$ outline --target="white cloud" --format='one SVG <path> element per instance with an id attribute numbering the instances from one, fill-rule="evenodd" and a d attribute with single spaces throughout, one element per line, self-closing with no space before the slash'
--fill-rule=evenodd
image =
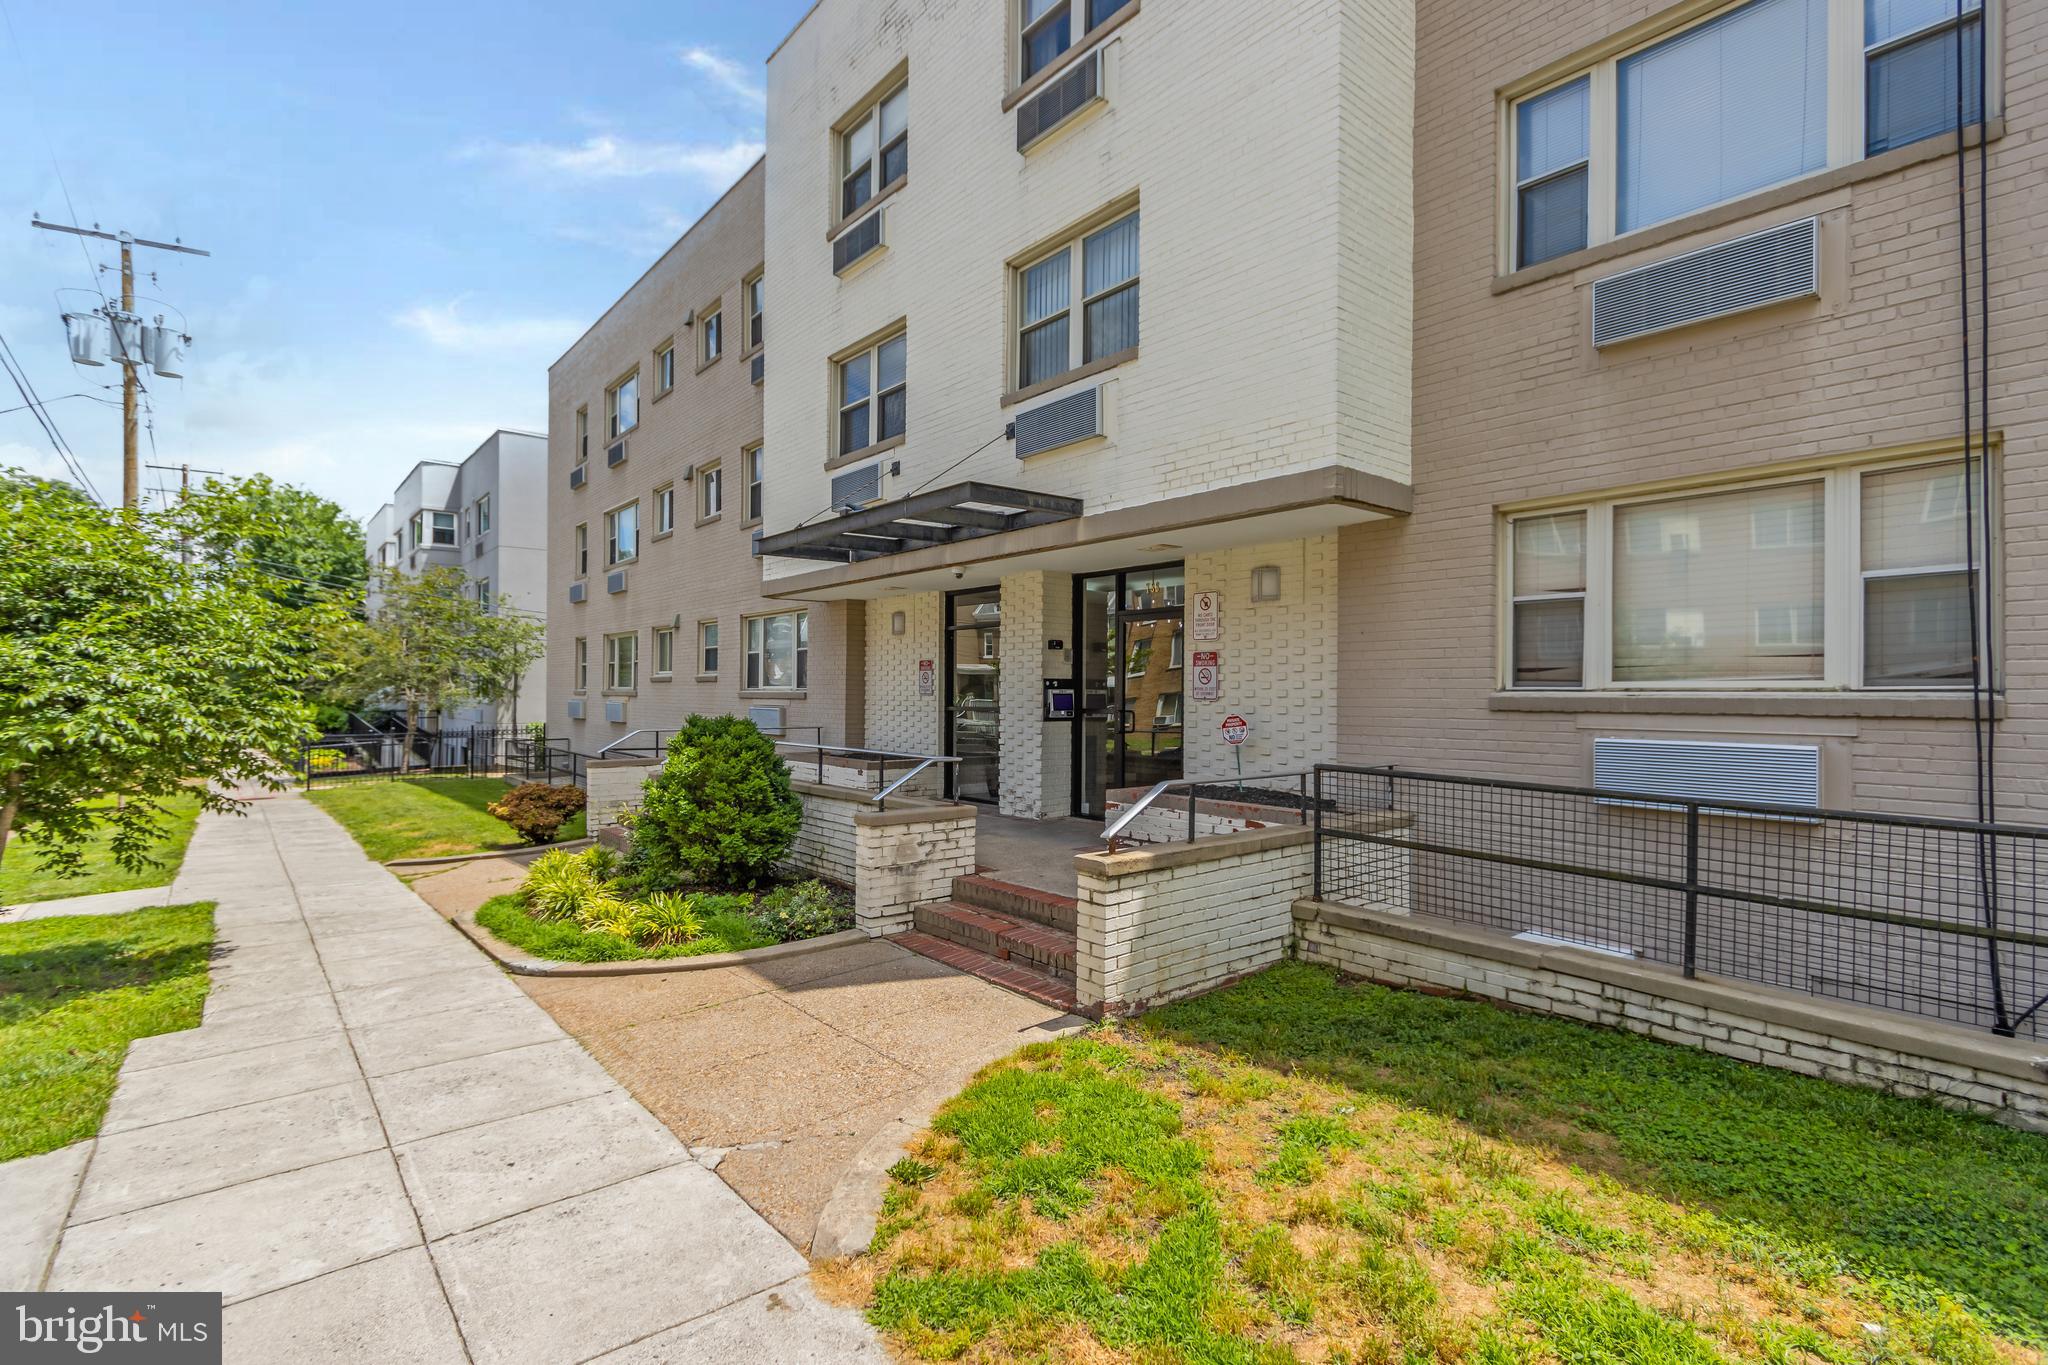
<path id="1" fill-rule="evenodd" d="M 739 137 L 725 143 L 684 143 L 640 140 L 603 132 L 574 143 L 476 143 L 464 149 L 464 156 L 498 161 L 523 174 L 539 178 L 568 178 L 582 180 L 607 180 L 664 177 L 692 178 L 722 190 L 734 181 L 766 150 L 757 138 Z"/>
<path id="2" fill-rule="evenodd" d="M 459 299 L 440 304 L 419 304 L 397 315 L 393 320 L 399 326 L 416 333 L 434 345 L 447 349 L 473 351 L 479 350 L 562 349 L 582 331 L 582 325 L 571 319 L 539 317 L 472 320 L 463 316 Z"/>
<path id="3" fill-rule="evenodd" d="M 747 67 L 701 46 L 693 46 L 680 51 L 679 58 L 687 67 L 705 77 L 745 106 L 758 110 L 765 108 L 765 88 L 758 80 L 751 77 Z"/>

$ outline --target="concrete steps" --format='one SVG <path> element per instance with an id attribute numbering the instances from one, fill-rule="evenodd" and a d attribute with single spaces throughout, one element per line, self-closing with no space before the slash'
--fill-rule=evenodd
<path id="1" fill-rule="evenodd" d="M 1048 1004 L 1071 1010 L 1075 1003 L 1075 904 L 1074 899 L 977 875 L 954 878 L 954 899 L 918 907 L 913 914 L 914 929 L 893 939 L 902 946 Z"/>

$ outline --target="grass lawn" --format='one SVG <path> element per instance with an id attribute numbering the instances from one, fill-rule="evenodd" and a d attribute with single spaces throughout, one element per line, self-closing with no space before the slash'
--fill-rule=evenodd
<path id="1" fill-rule="evenodd" d="M 49 1151 L 97 1133 L 130 1039 L 197 1027 L 208 988 L 208 956 L 214 937 L 212 903 L 145 909 L 117 915 L 67 916 L 0 925 L 0 1161 Z"/>
<path id="2" fill-rule="evenodd" d="M 1060 1043 L 1036 1044 L 990 1068 L 947 1106 L 895 1169 L 872 1250 L 825 1273 L 902 1347 L 919 1356 L 982 1361 L 1640 1363 L 2038 1361 L 2048 1340 L 2048 1140 L 1948 1110 L 1487 1004 L 1346 984 L 1322 969 L 1286 963 L 1230 989 Z"/>
<path id="3" fill-rule="evenodd" d="M 514 784 L 498 778 L 424 778 L 400 781 L 366 780 L 313 788 L 307 797 L 340 822 L 374 860 L 447 856 L 523 846 L 517 833 L 485 810 L 486 806 L 500 797 Z M 585 816 L 579 812 L 559 831 L 558 840 L 581 838 L 585 832 Z"/>
<path id="4" fill-rule="evenodd" d="M 96 832 L 84 849 L 85 874 L 79 877 L 60 877 L 39 869 L 33 827 L 22 831 L 19 838 L 9 841 L 6 857 L 0 861 L 0 906 L 28 904 L 35 901 L 167 885 L 173 879 L 190 839 L 199 811 L 198 798 L 181 796 L 167 800 L 163 832 L 151 850 L 152 864 L 140 870 L 129 870 L 116 863 L 108 851 L 108 833 Z M 95 806 L 108 805 L 111 801 L 88 803 Z"/>
<path id="5" fill-rule="evenodd" d="M 713 914 L 704 918 L 702 936 L 686 943 L 646 948 L 619 934 L 587 931 L 571 920 L 540 920 L 529 915 L 519 893 L 494 897 L 477 910 L 476 921 L 500 939 L 537 957 L 559 961 L 582 962 L 620 961 L 686 957 L 769 946 L 779 941 L 749 917 L 738 913 Z"/>

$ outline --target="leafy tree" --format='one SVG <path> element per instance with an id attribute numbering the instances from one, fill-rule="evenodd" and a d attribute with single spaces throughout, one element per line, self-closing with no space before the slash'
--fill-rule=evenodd
<path id="1" fill-rule="evenodd" d="M 663 769 L 646 783 L 643 802 L 634 822 L 634 854 L 648 889 L 685 880 L 731 887 L 751 886 L 767 876 L 787 853 L 801 825 L 802 807 L 792 790 L 787 768 L 768 737 L 744 717 L 691 715 L 671 740 Z"/>
<path id="2" fill-rule="evenodd" d="M 481 701 L 507 709 L 507 725 L 517 728 L 520 682 L 525 672 L 545 655 L 545 629 L 540 623 L 513 612 L 509 598 L 499 595 L 479 628 L 471 652 L 471 677 L 473 694 Z"/>
<path id="3" fill-rule="evenodd" d="M 209 482 L 187 500 L 202 529 L 195 533 L 193 551 L 216 562 L 244 565 L 263 572 L 267 592 L 285 606 L 298 608 L 329 600 L 346 601 L 360 610 L 368 575 L 363 530 L 339 505 L 312 492 L 260 476 Z"/>
<path id="4" fill-rule="evenodd" d="M 410 768 L 419 724 L 423 718 L 472 699 L 486 699 L 514 685 L 506 680 L 538 658 L 544 628 L 537 622 L 510 614 L 505 598 L 489 604 L 465 594 L 466 578 L 458 568 L 434 567 L 416 574 L 389 573 L 380 576 L 378 608 L 366 619 L 331 622 L 322 643 L 320 672 L 325 685 L 338 697 L 383 696 L 399 703 L 405 711 L 404 767 Z"/>
<path id="5" fill-rule="evenodd" d="M 241 805 L 212 784 L 250 783 L 281 788 L 277 760 L 311 732 L 302 696 L 300 633 L 319 608 L 291 612 L 272 599 L 249 567 L 200 559 L 182 563 L 179 549 L 204 528 L 188 507 L 147 514 L 104 510 L 64 486 L 0 471 L 0 858 L 16 830 L 29 831 L 42 866 L 64 875 L 82 870 L 78 842 L 106 826 L 111 854 L 124 866 L 143 866 L 170 796 L 194 791 L 205 809 L 224 811 Z M 215 525 L 232 531 L 236 514 L 223 513 Z"/>

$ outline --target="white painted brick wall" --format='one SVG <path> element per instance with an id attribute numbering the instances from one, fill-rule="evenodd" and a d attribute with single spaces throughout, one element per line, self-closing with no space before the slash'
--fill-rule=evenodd
<path id="1" fill-rule="evenodd" d="M 897 823 L 855 822 L 855 862 L 856 926 L 877 937 L 910 928 L 916 907 L 951 897 L 952 879 L 975 871 L 976 823 L 973 811 L 946 805 L 932 819 Z"/>
<path id="2" fill-rule="evenodd" d="M 868 747 L 908 753 L 939 754 L 943 748 L 944 642 L 941 618 L 943 595 L 937 591 L 871 600 L 867 603 L 866 656 L 867 661 L 866 730 Z M 934 661 L 934 695 L 921 697 L 918 688 L 918 663 L 925 658 Z M 906 629 L 902 636 L 891 635 L 891 620 L 897 611 L 905 613 Z"/>
<path id="3" fill-rule="evenodd" d="M 1220 654 L 1221 698 L 1213 702 L 1185 701 L 1187 777 L 1225 778 L 1237 771 L 1237 761 L 1217 728 L 1225 715 L 1242 714 L 1253 727 L 1242 753 L 1244 773 L 1292 771 L 1335 759 L 1338 691 L 1338 537 L 1331 534 L 1307 539 L 1243 547 L 1192 556 L 1187 563 L 1190 614 L 1185 648 L 1190 669 L 1195 651 L 1215 650 Z M 1220 639 L 1200 642 L 1192 636 L 1192 594 L 1207 589 L 1224 594 Z M 1281 597 L 1274 603 L 1251 602 L 1251 570 L 1264 564 L 1281 569 Z"/>
<path id="4" fill-rule="evenodd" d="M 594 832 L 601 827 L 618 824 L 622 813 L 635 811 L 640 807 L 645 782 L 657 772 L 659 765 L 654 759 L 642 762 L 623 760 L 589 764 L 586 776 L 586 795 L 587 827 Z"/>
<path id="5" fill-rule="evenodd" d="M 803 804 L 802 824 L 784 866 L 802 875 L 820 877 L 848 886 L 856 885 L 857 868 L 855 846 L 854 815 L 864 807 L 861 802 L 836 795 L 828 796 L 799 788 L 797 793 Z"/>
<path id="6" fill-rule="evenodd" d="M 1031 572 L 1005 575 L 1000 582 L 1002 612 L 1000 705 L 1001 781 L 1001 814 L 1037 819 L 1068 815 L 1072 807 L 1072 725 L 1043 721 L 1043 678 L 1074 676 L 1073 579 L 1068 573 Z M 1063 651 L 1046 650 L 1048 640 L 1062 640 Z"/>

